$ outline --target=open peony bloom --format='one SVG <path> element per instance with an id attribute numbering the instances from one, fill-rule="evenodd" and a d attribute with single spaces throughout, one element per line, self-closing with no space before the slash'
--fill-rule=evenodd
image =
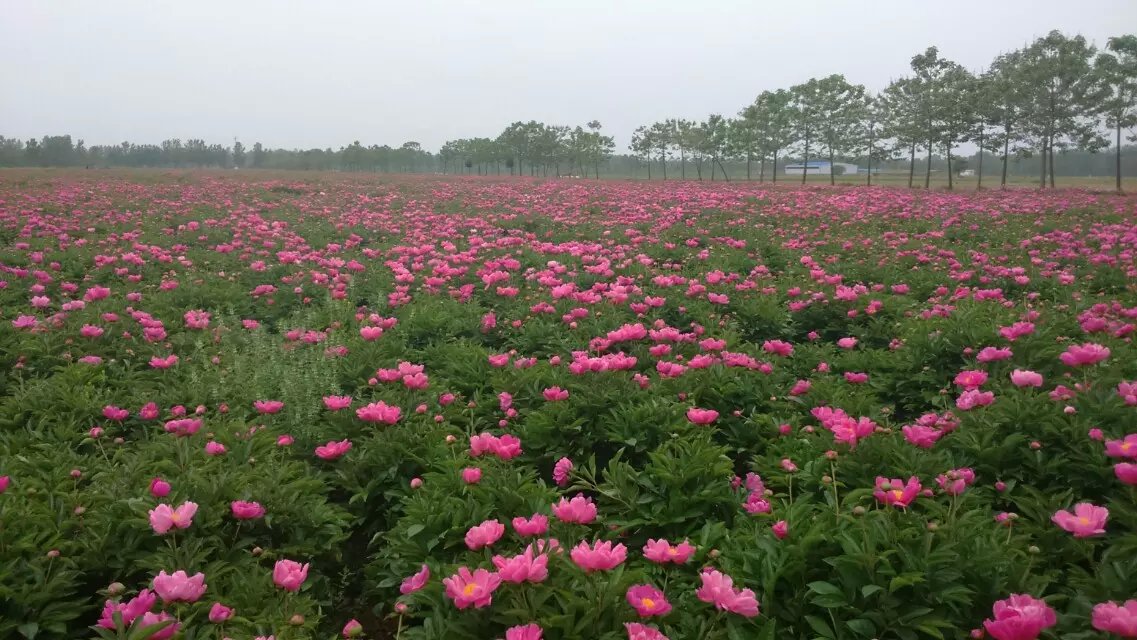
<path id="1" fill-rule="evenodd" d="M 1043 601 L 1028 595 L 1015 594 L 1004 600 L 997 601 L 993 607 L 993 618 L 984 620 L 984 628 L 996 640 L 1035 640 L 1044 629 L 1054 626 L 1057 622 L 1057 616 L 1053 609 Z"/>
<path id="2" fill-rule="evenodd" d="M 277 560 L 274 566 L 273 577 L 274 584 L 278 587 L 290 592 L 297 592 L 307 577 L 308 570 L 310 565 L 306 563 L 302 565 L 300 563 L 287 559 Z"/>
<path id="3" fill-rule="evenodd" d="M 1092 625 L 1096 630 L 1114 634 L 1123 638 L 1137 638 L 1137 600 L 1131 599 L 1120 605 L 1113 602 L 1107 602 L 1096 605 L 1093 609 L 1092 616 Z"/>
<path id="4" fill-rule="evenodd" d="M 1064 352 L 1060 354 L 1059 358 L 1063 364 L 1073 367 L 1090 365 L 1098 363 L 1106 359 L 1110 356 L 1110 350 L 1102 345 L 1094 343 L 1087 343 L 1079 345 L 1072 345 Z"/>
<path id="5" fill-rule="evenodd" d="M 638 623 L 625 623 L 625 628 L 627 632 L 628 640 L 669 640 L 667 636 L 653 627 Z"/>
<path id="6" fill-rule="evenodd" d="M 560 501 L 552 505 L 553 516 L 564 522 L 582 524 L 589 524 L 597 518 L 597 508 L 593 502 L 582 494 L 578 494 L 570 500 L 562 497 Z"/>
<path id="7" fill-rule="evenodd" d="M 117 603 L 111 600 L 106 601 L 98 623 L 100 627 L 107 629 L 115 629 L 114 614 L 119 613 L 124 624 L 129 627 L 134 620 L 149 612 L 157 600 L 157 594 L 143 588 L 136 597 L 125 603 Z"/>
<path id="8" fill-rule="evenodd" d="M 1012 383 L 1018 387 L 1041 387 L 1043 384 L 1043 376 L 1037 372 L 1026 370 L 1015 369 L 1011 372 L 1010 377 Z"/>
<path id="9" fill-rule="evenodd" d="M 400 593 L 406 595 L 422 589 L 426 584 L 430 577 L 431 573 L 428 565 L 423 564 L 418 572 L 404 579 L 400 586 Z"/>
<path id="10" fill-rule="evenodd" d="M 539 536 L 545 534 L 548 529 L 548 517 L 540 513 L 532 515 L 528 520 L 522 517 L 516 517 L 512 519 L 511 524 L 519 536 L 526 537 Z"/>
<path id="11" fill-rule="evenodd" d="M 492 559 L 498 575 L 503 581 L 518 584 L 524 582 L 539 583 L 544 581 L 548 576 L 548 555 L 536 553 L 531 545 L 521 554 L 509 558 L 496 554 Z"/>
<path id="12" fill-rule="evenodd" d="M 1087 502 L 1076 504 L 1072 514 L 1065 510 L 1059 510 L 1052 517 L 1052 521 L 1061 528 L 1071 533 L 1077 538 L 1093 537 L 1105 534 L 1105 525 L 1110 511 L 1104 507 L 1099 507 Z"/>
<path id="13" fill-rule="evenodd" d="M 469 607 L 482 608 L 492 603 L 492 595 L 501 582 L 501 578 L 496 574 L 480 568 L 472 572 L 467 567 L 460 567 L 457 574 L 443 579 L 445 587 L 445 595 L 454 601 L 455 606 L 459 609 L 464 609 Z"/>
<path id="14" fill-rule="evenodd" d="M 695 592 L 698 599 L 707 603 L 714 604 L 717 609 L 729 611 L 745 617 L 756 617 L 759 613 L 759 607 L 754 592 L 749 589 L 738 590 L 734 588 L 732 578 L 716 570 L 705 568 L 700 575 L 702 586 Z"/>
<path id="15" fill-rule="evenodd" d="M 672 609 L 663 592 L 653 586 L 644 584 L 630 586 L 626 593 L 626 599 L 640 617 L 664 616 Z"/>
<path id="16" fill-rule="evenodd" d="M 535 623 L 528 623 L 530 624 L 513 626 L 506 630 L 505 640 L 542 640 L 543 631 L 539 625 Z"/>
<path id="17" fill-rule="evenodd" d="M 886 505 L 903 508 L 907 507 L 920 493 L 922 486 L 918 479 L 914 476 L 910 477 L 906 483 L 899 479 L 890 479 L 878 476 L 875 485 L 874 496 L 877 500 Z"/>
<path id="18" fill-rule="evenodd" d="M 707 425 L 713 423 L 719 416 L 719 412 L 713 409 L 707 409 L 692 407 L 687 410 L 686 415 L 687 419 L 692 423 L 698 425 Z"/>
<path id="19" fill-rule="evenodd" d="M 609 570 L 623 563 L 626 557 L 626 547 L 622 544 L 613 545 L 610 541 L 597 541 L 591 547 L 587 542 L 583 541 L 571 550 L 570 555 L 572 561 L 587 572 Z"/>
<path id="20" fill-rule="evenodd" d="M 465 535 L 465 543 L 470 550 L 477 550 L 491 545 L 501 538 L 505 531 L 505 526 L 495 519 L 491 519 L 483 522 L 470 528 Z"/>
<path id="21" fill-rule="evenodd" d="M 346 439 L 338 442 L 330 441 L 324 445 L 318 446 L 315 450 L 316 456 L 324 460 L 334 460 L 339 458 L 346 454 L 352 447 L 352 443 Z"/>
<path id="22" fill-rule="evenodd" d="M 559 486 L 564 486 L 568 483 L 573 466 L 573 462 L 568 457 L 561 457 L 554 466 L 553 475 L 554 482 Z"/>
<path id="23" fill-rule="evenodd" d="M 401 407 L 387 405 L 385 402 L 379 401 L 380 402 L 371 403 L 357 409 L 356 414 L 358 418 L 366 422 L 381 423 L 392 425 L 399 421 L 401 417 Z"/>
<path id="24" fill-rule="evenodd" d="M 152 529 L 159 535 L 164 535 L 174 528 L 185 529 L 192 525 L 193 518 L 196 513 L 198 505 L 192 502 L 184 502 L 175 509 L 165 504 L 160 504 L 149 512 L 149 518 Z"/>
<path id="25" fill-rule="evenodd" d="M 204 594 L 206 587 L 204 574 L 198 573 L 191 577 L 184 570 L 179 570 L 171 574 L 161 571 L 153 580 L 153 589 L 166 603 L 175 602 L 185 602 L 190 603 L 195 602 Z"/>
<path id="26" fill-rule="evenodd" d="M 240 501 L 233 501 L 231 504 L 231 512 L 236 519 L 243 520 L 259 519 L 264 516 L 265 510 L 263 506 L 256 502 Z"/>
<path id="27" fill-rule="evenodd" d="M 643 547 L 644 557 L 650 561 L 661 564 L 671 563 L 678 564 L 684 564 L 692 557 L 697 549 L 686 540 L 676 545 L 671 545 L 666 539 L 655 540 L 650 538 Z"/>

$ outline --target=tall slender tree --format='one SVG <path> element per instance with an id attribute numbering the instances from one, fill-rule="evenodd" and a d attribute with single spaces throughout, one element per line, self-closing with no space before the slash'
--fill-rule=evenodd
<path id="1" fill-rule="evenodd" d="M 1105 97 L 1102 111 L 1105 116 L 1105 125 L 1115 130 L 1115 167 L 1116 191 L 1122 192 L 1122 129 L 1137 126 L 1137 35 L 1126 35 L 1108 39 L 1105 52 L 1099 55 L 1095 62 L 1095 71 L 1108 92 Z M 1127 139 L 1131 142 L 1137 142 L 1137 136 L 1131 136 Z"/>

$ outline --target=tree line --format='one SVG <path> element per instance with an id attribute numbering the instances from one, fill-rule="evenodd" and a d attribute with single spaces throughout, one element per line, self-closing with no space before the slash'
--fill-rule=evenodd
<path id="1" fill-rule="evenodd" d="M 276 169 L 459 173 L 600 176 L 603 165 L 609 174 L 627 175 L 643 166 L 651 179 L 653 165 L 665 180 L 669 166 L 686 179 L 689 165 L 697 179 L 730 179 L 745 167 L 745 179 L 777 179 L 778 164 L 801 163 L 801 182 L 806 182 L 811 160 L 860 163 L 867 185 L 879 171 L 907 171 L 908 185 L 930 187 L 932 172 L 945 172 L 951 189 L 957 172 L 966 167 L 979 175 L 978 188 L 996 162 L 1001 185 L 1033 159 L 1040 187 L 1055 187 L 1055 175 L 1101 173 L 1101 164 L 1092 155 L 1113 147 L 1113 173 L 1120 191 L 1123 167 L 1134 155 L 1122 143 L 1137 141 L 1137 35 L 1111 37 L 1100 51 L 1083 37 L 1053 31 L 1020 49 L 999 55 L 984 69 L 975 73 L 946 58 L 934 46 L 911 58 L 909 75 L 896 79 L 876 94 L 838 74 L 811 79 L 788 88 L 763 91 L 734 117 L 712 114 L 702 121 L 672 118 L 639 127 L 632 133 L 629 156 L 614 156 L 615 143 L 596 119 L 576 127 L 531 121 L 510 123 L 498 136 L 449 140 L 434 154 L 412 140 L 395 147 L 354 142 L 338 149 L 268 149 L 258 142 L 250 150 L 236 140 L 231 147 L 196 139 L 169 139 L 158 145 L 128 143 L 89 147 L 65 134 L 24 141 L 0 136 L 0 166 L 246 167 Z M 957 149 L 965 144 L 979 148 L 967 158 L 958 158 Z"/>
<path id="2" fill-rule="evenodd" d="M 1129 142 L 1137 141 L 1131 133 L 1137 122 L 1137 35 L 1110 38 L 1101 52 L 1083 38 L 1054 31 L 1023 48 L 999 56 L 978 74 L 942 56 L 935 46 L 911 58 L 911 75 L 896 79 L 875 95 L 839 74 L 809 80 L 786 89 L 764 91 L 732 119 L 714 113 L 701 122 L 673 118 L 636 128 L 630 148 L 636 157 L 649 164 L 657 160 L 665 179 L 668 161 L 678 157 L 683 178 L 689 161 L 701 179 L 706 168 L 713 180 L 718 169 L 727 180 L 723 158 L 745 159 L 747 180 L 752 178 L 752 166 L 757 162 L 759 180 L 765 180 L 767 162 L 776 182 L 779 157 L 791 154 L 804 165 L 800 179 L 805 183 L 810 160 L 855 160 L 864 164 L 867 185 L 881 165 L 906 156 L 909 188 L 916 184 L 917 155 L 925 155 L 923 184 L 930 186 L 934 153 L 945 158 L 949 189 L 958 166 L 955 150 L 968 142 L 978 147 L 976 172 L 982 187 L 983 163 L 994 152 L 1001 165 L 1001 185 L 1006 184 L 1009 167 L 1018 159 L 1036 157 L 1039 186 L 1055 186 L 1056 155 L 1076 150 L 1093 153 L 1114 146 L 1116 186 L 1121 190 L 1123 130 L 1130 129 Z"/>

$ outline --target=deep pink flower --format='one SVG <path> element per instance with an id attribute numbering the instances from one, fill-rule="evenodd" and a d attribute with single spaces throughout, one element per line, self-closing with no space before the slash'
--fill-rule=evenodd
<path id="1" fill-rule="evenodd" d="M 996 640 L 1035 640 L 1044 629 L 1054 626 L 1057 622 L 1056 612 L 1043 601 L 1027 595 L 1013 594 L 1009 598 L 995 602 L 993 609 L 993 619 L 984 620 L 984 628 Z"/>
<path id="2" fill-rule="evenodd" d="M 275 563 L 272 577 L 275 585 L 280 588 L 292 592 L 297 592 L 306 579 L 310 565 L 306 563 L 302 565 L 300 563 L 286 559 L 281 559 Z"/>
<path id="3" fill-rule="evenodd" d="M 1137 486 L 1137 464 L 1129 463 L 1119 463 L 1114 466 L 1114 472 L 1116 476 L 1122 483 L 1133 486 Z"/>
<path id="4" fill-rule="evenodd" d="M 1117 440 L 1108 440 L 1105 444 L 1105 454 L 1110 457 L 1114 458 L 1137 459 L 1137 433 L 1126 435 L 1123 439 Z"/>
<path id="5" fill-rule="evenodd" d="M 338 411 L 346 408 L 350 406 L 352 402 L 352 396 L 324 396 L 322 399 L 325 408 L 332 411 Z"/>
<path id="6" fill-rule="evenodd" d="M 528 623 L 530 624 L 513 626 L 506 630 L 505 640 L 542 640 L 542 635 L 543 631 L 539 625 L 535 623 Z"/>
<path id="7" fill-rule="evenodd" d="M 678 564 L 685 564 L 694 554 L 697 549 L 686 540 L 676 545 L 671 545 L 666 539 L 648 539 L 644 546 L 643 551 L 645 558 L 653 562 L 661 564 L 671 563 Z"/>
<path id="8" fill-rule="evenodd" d="M 628 602 L 636 611 L 640 617 L 664 616 L 673 609 L 662 591 L 648 584 L 638 584 L 630 587 L 625 594 Z"/>
<path id="9" fill-rule="evenodd" d="M 516 584 L 524 582 L 537 583 L 543 582 L 548 576 L 548 558 L 546 554 L 535 553 L 531 545 L 521 554 L 509 558 L 499 555 L 493 556 L 492 561 L 497 570 L 497 574 L 503 581 Z"/>
<path id="10" fill-rule="evenodd" d="M 1052 517 L 1052 521 L 1061 528 L 1071 533 L 1077 538 L 1094 537 L 1104 535 L 1106 522 L 1110 511 L 1104 507 L 1099 507 L 1087 502 L 1075 504 L 1073 514 L 1065 510 L 1059 510 Z"/>
<path id="11" fill-rule="evenodd" d="M 706 409 L 693 407 L 686 410 L 686 416 L 689 421 L 697 425 L 707 425 L 713 423 L 719 416 L 719 412 L 713 409 Z"/>
<path id="12" fill-rule="evenodd" d="M 573 466 L 572 460 L 566 457 L 561 457 L 554 466 L 553 475 L 554 482 L 559 486 L 563 486 L 568 484 L 569 479 Z"/>
<path id="13" fill-rule="evenodd" d="M 787 357 L 792 355 L 794 349 L 791 343 L 780 340 L 768 340 L 763 343 L 763 350 L 768 353 L 782 357 Z"/>
<path id="14" fill-rule="evenodd" d="M 552 505 L 553 516 L 564 522 L 582 524 L 589 524 L 597 518 L 597 508 L 593 502 L 582 494 L 578 494 L 570 500 L 562 497 L 560 501 Z"/>
<path id="15" fill-rule="evenodd" d="M 446 596 L 453 600 L 455 605 L 459 609 L 464 609 L 469 607 L 482 608 L 492 603 L 492 595 L 501 582 L 501 578 L 495 573 L 479 568 L 472 572 L 464 566 L 459 568 L 457 574 L 443 579 Z"/>
<path id="16" fill-rule="evenodd" d="M 349 639 L 361 636 L 363 632 L 363 627 L 358 621 L 353 618 L 346 623 L 342 629 L 341 633 L 343 637 Z"/>
<path id="17" fill-rule="evenodd" d="M 875 484 L 874 497 L 883 504 L 901 508 L 906 508 L 920 493 L 922 486 L 916 476 L 911 476 L 906 483 L 899 479 L 890 479 L 878 476 Z"/>
<path id="18" fill-rule="evenodd" d="M 465 535 L 465 543 L 470 550 L 477 550 L 491 545 L 501 538 L 505 531 L 505 526 L 495 519 L 491 519 L 483 522 L 470 528 Z"/>
<path id="19" fill-rule="evenodd" d="M 217 456 L 225 454 L 227 450 L 223 444 L 215 441 L 208 441 L 205 446 L 205 451 L 208 456 Z"/>
<path id="20" fill-rule="evenodd" d="M 382 423 L 393 425 L 401 418 L 401 408 L 396 406 L 390 406 L 380 400 L 379 402 L 371 403 L 356 410 L 357 417 L 365 422 Z"/>
<path id="21" fill-rule="evenodd" d="M 927 449 L 932 447 L 944 434 L 944 432 L 934 427 L 917 424 L 918 425 L 906 425 L 902 427 L 902 432 L 907 442 L 918 447 Z"/>
<path id="22" fill-rule="evenodd" d="M 656 628 L 638 623 L 625 623 L 625 627 L 628 635 L 628 640 L 670 640 Z"/>
<path id="23" fill-rule="evenodd" d="M 315 450 L 316 456 L 324 460 L 334 460 L 339 458 L 346 454 L 352 447 L 351 441 L 346 439 L 341 441 L 330 441 L 324 445 L 318 446 Z"/>
<path id="24" fill-rule="evenodd" d="M 431 573 L 428 565 L 423 564 L 418 572 L 404 579 L 400 586 L 400 594 L 406 595 L 421 590 L 426 584 L 430 577 Z"/>
<path id="25" fill-rule="evenodd" d="M 171 574 L 161 571 L 153 580 L 153 589 L 166 603 L 175 602 L 185 602 L 189 603 L 196 602 L 204 593 L 206 589 L 204 574 L 198 573 L 191 577 L 184 570 L 179 570 Z"/>
<path id="26" fill-rule="evenodd" d="M 988 379 L 988 375 L 986 371 L 978 370 L 965 370 L 957 374 L 954 379 L 954 384 L 965 389 L 975 389 L 985 384 Z"/>
<path id="27" fill-rule="evenodd" d="M 263 506 L 256 502 L 238 501 L 233 501 L 230 506 L 232 514 L 236 519 L 243 520 L 259 519 L 264 516 L 265 510 Z"/>
<path id="28" fill-rule="evenodd" d="M 142 589 L 136 597 L 125 603 L 117 603 L 110 600 L 106 601 L 100 618 L 98 622 L 99 627 L 115 630 L 114 613 L 120 613 L 124 625 L 128 627 L 133 623 L 135 619 L 149 612 L 157 600 L 157 595 L 146 589 Z"/>
<path id="29" fill-rule="evenodd" d="M 156 477 L 151 480 L 149 487 L 149 492 L 156 498 L 162 498 L 167 496 L 171 489 L 170 484 L 161 478 Z"/>
<path id="30" fill-rule="evenodd" d="M 1117 388 L 1117 392 L 1127 406 L 1137 406 L 1137 381 L 1123 381 L 1118 383 Z"/>
<path id="31" fill-rule="evenodd" d="M 547 516 L 538 513 L 533 515 L 528 519 L 521 517 L 516 517 L 512 519 L 511 523 L 517 534 L 523 537 L 529 537 L 542 535 L 547 532 L 548 526 L 548 520 Z"/>
<path id="32" fill-rule="evenodd" d="M 967 389 L 961 393 L 956 402 L 957 408 L 966 411 L 981 406 L 987 406 L 991 404 L 995 401 L 994 393 L 989 391 L 985 392 L 978 391 L 977 389 Z"/>
<path id="33" fill-rule="evenodd" d="M 771 527 L 773 533 L 777 539 L 782 540 L 788 536 L 789 530 L 787 521 L 783 520 L 780 520 Z"/>
<path id="34" fill-rule="evenodd" d="M 553 386 L 555 387 L 546 388 L 542 393 L 546 401 L 561 401 L 567 399 L 569 396 L 569 392 L 559 387 Z"/>
<path id="35" fill-rule="evenodd" d="M 209 621 L 212 623 L 218 624 L 226 621 L 232 617 L 234 613 L 233 609 L 225 606 L 218 602 L 214 602 L 209 611 L 208 616 Z"/>
<path id="36" fill-rule="evenodd" d="M 730 611 L 745 617 L 753 617 L 759 615 L 759 607 L 754 593 L 749 589 L 736 590 L 730 577 L 716 570 L 706 568 L 699 574 L 703 585 L 695 592 L 698 599 L 707 603 L 714 604 L 717 609 Z"/>
<path id="37" fill-rule="evenodd" d="M 1033 371 L 1016 369 L 1011 372 L 1010 377 L 1013 384 L 1018 387 L 1041 387 L 1043 383 L 1043 376 Z"/>
<path id="38" fill-rule="evenodd" d="M 1092 625 L 1096 630 L 1114 634 L 1123 638 L 1137 638 L 1137 599 L 1131 599 L 1120 605 L 1113 602 L 1106 602 L 1095 605 L 1092 614 Z"/>
<path id="39" fill-rule="evenodd" d="M 192 521 L 198 507 L 197 503 L 189 502 L 184 502 L 175 509 L 166 504 L 160 504 L 149 512 L 149 519 L 152 529 L 159 535 L 164 535 L 172 529 L 185 529 L 192 525 Z"/>
<path id="40" fill-rule="evenodd" d="M 483 474 L 482 469 L 475 467 L 467 467 L 462 470 L 461 475 L 463 481 L 467 484 L 477 484 L 481 479 Z"/>
<path id="41" fill-rule="evenodd" d="M 569 552 L 572 561 L 587 572 L 609 570 L 624 562 L 626 555 L 626 547 L 622 544 L 613 545 L 610 541 L 597 541 L 591 546 L 583 540 Z"/>
<path id="42" fill-rule="evenodd" d="M 1080 345 L 1072 345 L 1064 352 L 1059 356 L 1062 363 L 1068 366 L 1083 366 L 1095 364 L 1108 358 L 1110 354 L 1110 350 L 1102 345 L 1094 343 L 1085 343 Z"/>

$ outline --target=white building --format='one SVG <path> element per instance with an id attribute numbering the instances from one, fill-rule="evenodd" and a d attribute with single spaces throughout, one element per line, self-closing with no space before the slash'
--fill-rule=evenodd
<path id="1" fill-rule="evenodd" d="M 784 175 L 802 175 L 803 171 L 811 175 L 829 175 L 833 174 L 842 175 L 854 175 L 858 173 L 858 167 L 856 164 L 836 162 L 837 163 L 831 163 L 827 161 L 811 161 L 806 165 L 799 163 L 784 166 Z"/>

